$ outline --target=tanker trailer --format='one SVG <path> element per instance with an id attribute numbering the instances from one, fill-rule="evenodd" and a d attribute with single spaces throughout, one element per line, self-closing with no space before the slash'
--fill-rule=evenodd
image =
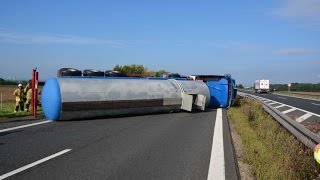
<path id="1" fill-rule="evenodd" d="M 139 78 L 135 79 L 121 78 L 89 78 L 83 77 L 81 78 L 54 78 L 47 80 L 42 92 L 42 106 L 44 114 L 48 120 L 61 120 L 84 119 L 90 119 L 102 117 L 145 114 L 169 112 L 176 112 L 182 109 L 190 111 L 195 108 L 203 110 L 210 104 L 210 93 L 208 88 L 205 83 L 185 80 L 163 79 L 145 79 Z"/>

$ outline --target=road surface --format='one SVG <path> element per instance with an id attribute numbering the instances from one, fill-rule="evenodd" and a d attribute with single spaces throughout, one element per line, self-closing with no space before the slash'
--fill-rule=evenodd
<path id="1" fill-rule="evenodd" d="M 304 99 L 300 98 L 285 96 L 274 94 L 263 94 L 255 93 L 252 91 L 243 91 L 243 92 L 254 95 L 262 97 L 268 99 L 272 100 L 285 104 L 292 106 L 308 111 L 312 112 L 316 114 L 320 114 L 320 101 Z"/>
<path id="2" fill-rule="evenodd" d="M 260 100 L 272 106 L 278 110 L 292 119 L 295 120 L 314 133 L 320 136 L 320 101 L 311 100 L 299 98 L 284 96 L 273 94 L 261 94 L 255 93 L 252 91 L 243 91 L 243 92 L 254 95 L 259 97 Z"/>
<path id="3" fill-rule="evenodd" d="M 41 120 L 13 120 L 0 122 L 0 179 L 8 177 L 14 179 L 142 179 L 238 179 L 238 173 L 225 110 L 213 110 L 191 113 L 186 112 L 113 118 L 72 121 L 48 122 Z M 23 127 L 32 123 L 38 123 L 32 126 Z M 217 112 L 223 117 L 218 119 Z M 22 125 L 22 128 L 15 128 Z"/>

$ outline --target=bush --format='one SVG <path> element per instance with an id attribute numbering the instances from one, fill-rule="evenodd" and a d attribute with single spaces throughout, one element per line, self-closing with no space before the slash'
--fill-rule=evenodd
<path id="1" fill-rule="evenodd" d="M 313 179 L 319 175 L 320 169 L 320 165 L 316 163 L 313 157 L 313 151 L 305 146 L 301 143 L 267 113 L 264 110 L 260 103 L 249 99 L 240 99 L 240 106 L 236 107 L 231 107 L 228 112 L 229 118 L 234 125 L 237 132 L 241 137 L 244 147 L 245 152 L 241 160 L 251 165 L 252 174 L 258 179 Z"/>

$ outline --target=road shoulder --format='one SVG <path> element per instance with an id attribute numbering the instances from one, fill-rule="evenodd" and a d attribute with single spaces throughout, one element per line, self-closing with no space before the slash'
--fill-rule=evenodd
<path id="1" fill-rule="evenodd" d="M 241 179 L 250 180 L 254 180 L 254 178 L 251 173 L 250 171 L 250 167 L 251 168 L 249 164 L 242 162 L 242 160 L 241 159 L 244 152 L 242 143 L 241 139 L 239 135 L 236 131 L 234 127 L 234 126 L 230 120 L 229 122 L 230 130 L 232 138 L 233 144 L 235 151 L 238 164 L 239 171 Z"/>

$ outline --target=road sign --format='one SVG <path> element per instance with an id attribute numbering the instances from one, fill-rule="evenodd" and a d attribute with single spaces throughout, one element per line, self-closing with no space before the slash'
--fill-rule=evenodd
<path id="1" fill-rule="evenodd" d="M 291 87 L 291 83 L 288 83 L 288 87 Z"/>

